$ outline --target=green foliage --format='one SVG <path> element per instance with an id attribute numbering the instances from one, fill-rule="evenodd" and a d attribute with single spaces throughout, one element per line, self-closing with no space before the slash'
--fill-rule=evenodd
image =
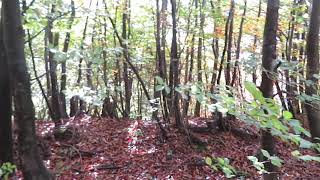
<path id="1" fill-rule="evenodd" d="M 235 97 L 231 96 L 232 90 L 228 92 L 221 91 L 221 88 L 219 94 L 211 96 L 218 102 L 209 106 L 211 111 L 218 110 L 219 112 L 231 114 L 249 124 L 252 124 L 261 129 L 268 130 L 274 135 L 282 139 L 282 140 L 292 142 L 297 145 L 301 148 L 314 149 L 318 150 L 320 146 L 307 140 L 301 137 L 304 136 L 311 137 L 310 133 L 305 129 L 302 126 L 299 120 L 293 119 L 292 113 L 288 111 L 282 111 L 282 108 L 277 101 L 269 98 L 264 98 L 262 93 L 253 83 L 249 82 L 244 82 L 245 88 L 251 96 L 250 100 L 245 100 L 238 102 Z M 271 156 L 266 150 L 260 150 L 264 157 L 274 165 L 278 167 L 282 165 L 283 161 L 279 157 L 275 156 Z M 259 162 L 257 158 L 253 156 L 249 156 L 248 159 L 252 162 L 254 167 L 261 173 L 265 173 L 264 166 L 264 162 Z M 305 161 L 319 161 L 320 159 L 318 156 L 302 155 L 296 152 L 295 157 Z"/>
<path id="2" fill-rule="evenodd" d="M 16 166 L 15 165 L 10 163 L 11 162 L 9 162 L 2 164 L 2 166 L 0 168 L 0 179 L 8 180 L 10 175 L 16 170 Z"/>
<path id="3" fill-rule="evenodd" d="M 206 164 L 210 167 L 215 171 L 222 171 L 228 179 L 229 178 L 234 178 L 237 174 L 237 173 L 236 169 L 232 166 L 231 167 L 229 159 L 225 158 L 215 157 L 206 157 L 205 160 Z"/>
<path id="4" fill-rule="evenodd" d="M 160 91 L 164 90 L 167 94 L 169 94 L 171 90 L 170 89 L 170 88 L 161 77 L 157 76 L 155 77 L 157 84 L 155 88 L 156 91 Z"/>
<path id="5" fill-rule="evenodd" d="M 246 157 L 251 161 L 253 165 L 258 171 L 258 173 L 262 174 L 263 173 L 267 173 L 267 172 L 264 165 L 266 162 L 270 162 L 274 165 L 278 167 L 281 167 L 283 162 L 279 157 L 275 156 L 271 156 L 268 151 L 261 149 L 261 153 L 266 159 L 267 160 L 263 162 L 259 162 L 258 158 L 254 156 L 250 156 Z"/>
<path id="6" fill-rule="evenodd" d="M 259 162 L 258 158 L 254 156 L 249 156 L 246 158 L 252 162 L 254 167 L 257 169 L 259 174 L 265 173 L 268 171 L 266 171 L 263 163 L 261 162 Z"/>

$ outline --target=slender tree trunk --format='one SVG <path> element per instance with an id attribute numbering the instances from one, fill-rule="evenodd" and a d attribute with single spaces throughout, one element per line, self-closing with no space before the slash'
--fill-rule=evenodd
<path id="1" fill-rule="evenodd" d="M 274 63 L 277 57 L 276 52 L 277 37 L 278 21 L 279 16 L 278 12 L 279 8 L 279 0 L 267 0 L 267 9 L 266 18 L 263 37 L 262 62 L 263 69 L 262 76 L 262 80 L 260 88 L 265 98 L 272 98 L 273 94 L 274 80 L 270 78 L 272 78 L 272 74 L 275 70 Z M 261 148 L 267 151 L 272 155 L 276 154 L 275 153 L 275 140 L 269 130 L 262 130 Z M 264 180 L 276 180 L 277 178 L 276 168 L 269 160 L 265 164 L 265 170 L 272 173 L 267 173 L 263 174 Z"/>
<path id="2" fill-rule="evenodd" d="M 35 111 L 31 96 L 30 77 L 28 73 L 27 67 L 24 54 L 24 35 L 21 21 L 19 0 L 2 0 L 2 16 L 4 25 L 3 34 L 5 45 L 6 53 L 9 65 L 9 70 L 12 76 L 12 81 L 14 92 L 13 90 L 15 113 L 15 118 L 18 130 L 18 143 L 19 153 L 22 160 L 22 171 L 25 180 L 47 180 L 54 179 L 52 175 L 46 169 L 40 157 L 36 141 L 35 126 L 34 122 L 35 120 Z"/>
<path id="3" fill-rule="evenodd" d="M 173 71 L 173 69 L 176 70 L 172 72 L 172 80 L 173 82 L 171 91 L 173 92 L 172 112 L 174 113 L 174 116 L 176 124 L 179 127 L 183 127 L 183 122 L 181 118 L 181 114 L 179 104 L 179 93 L 175 91 L 175 88 L 177 88 L 179 84 L 179 70 L 178 72 L 179 66 L 178 50 L 177 43 L 177 25 L 176 14 L 177 10 L 176 5 L 176 0 L 171 0 L 172 12 L 172 34 L 171 53 L 171 67 Z"/>
<path id="4" fill-rule="evenodd" d="M 256 54 L 256 53 L 258 38 L 257 32 L 255 32 L 253 46 L 253 53 Z M 262 2 L 262 0 L 259 0 L 259 5 L 257 19 L 259 20 L 261 16 Z M 252 79 L 255 84 L 257 84 L 257 78 L 256 69 L 253 69 L 252 75 Z"/>
<path id="5" fill-rule="evenodd" d="M 203 85 L 202 78 L 202 62 L 203 54 L 202 55 L 203 48 L 204 37 L 203 39 L 204 32 L 204 28 L 205 18 L 204 9 L 206 5 L 206 0 L 202 0 L 202 4 L 200 6 L 200 26 L 198 36 L 199 36 L 198 43 L 197 63 L 197 80 L 199 84 L 200 85 L 202 86 Z M 194 113 L 196 117 L 199 117 L 200 115 L 200 107 L 201 105 L 199 101 L 197 100 L 196 102 L 195 113 Z"/>
<path id="6" fill-rule="evenodd" d="M 53 113 L 53 119 L 52 119 L 54 122 L 56 127 L 60 126 L 61 124 L 61 117 L 59 99 L 59 94 L 58 87 L 57 76 L 56 72 L 57 64 L 56 60 L 54 58 L 54 53 L 51 51 L 49 51 L 49 58 L 48 58 L 50 70 L 51 91 L 52 95 L 51 100 L 51 105 Z M 49 45 L 54 48 L 56 48 L 58 47 L 59 39 L 59 33 L 55 33 L 55 35 L 53 35 L 52 31 L 51 33 L 53 21 L 51 17 L 49 17 L 48 22 L 48 37 Z M 55 11 L 55 5 L 52 5 L 52 8 L 51 13 L 54 13 Z"/>
<path id="7" fill-rule="evenodd" d="M 212 75 L 211 82 L 210 92 L 213 93 L 216 81 L 217 81 L 218 66 L 219 60 L 218 62 L 219 56 L 219 39 L 220 38 L 216 37 L 218 34 L 218 29 L 219 23 L 216 21 L 214 21 L 214 31 L 215 37 L 213 38 L 212 43 L 212 49 L 214 57 L 214 62 L 213 71 Z M 217 9 L 216 9 L 212 0 L 210 2 L 211 8 L 212 8 L 214 12 L 220 13 L 221 12 L 221 8 L 220 5 L 221 1 L 219 0 L 218 2 Z"/>
<path id="8" fill-rule="evenodd" d="M 163 79 L 162 69 L 161 68 L 161 50 L 160 27 L 161 29 L 160 15 L 159 0 L 156 0 L 156 25 L 155 29 L 156 29 L 155 35 L 156 43 L 156 68 L 155 66 L 156 71 L 156 75 Z M 157 91 L 156 87 L 157 85 L 157 83 L 155 79 L 154 82 L 154 98 L 156 99 L 160 99 L 161 97 L 161 91 Z M 158 109 L 155 112 L 154 110 L 153 116 L 157 116 L 158 112 Z M 156 107 L 158 108 L 160 107 Z"/>
<path id="9" fill-rule="evenodd" d="M 168 81 L 167 69 L 166 54 L 166 42 L 167 24 L 167 12 L 168 0 L 162 0 L 160 15 L 161 29 L 161 56 L 160 56 L 162 75 L 163 73 L 163 78 L 167 85 Z M 169 114 L 170 108 L 171 103 L 170 98 L 166 92 L 164 91 L 162 91 L 163 102 L 164 112 L 165 117 L 168 118 Z"/>
<path id="10" fill-rule="evenodd" d="M 227 57 L 227 59 L 225 73 L 226 84 L 227 86 L 231 85 L 231 66 L 232 52 L 233 30 L 234 18 L 235 4 L 234 0 L 231 0 L 230 10 L 230 14 L 229 15 L 230 21 L 228 37 Z"/>
<path id="11" fill-rule="evenodd" d="M 46 76 L 46 83 L 47 93 L 47 97 L 51 97 L 51 84 L 50 75 L 49 64 L 48 55 L 49 51 L 48 36 L 48 27 L 53 26 L 49 24 L 48 25 L 45 29 L 44 40 L 44 60 Z M 49 20 L 48 23 L 51 23 Z"/>
<path id="12" fill-rule="evenodd" d="M 87 16 L 86 19 L 83 32 L 82 35 L 81 48 L 80 46 L 81 51 L 84 51 L 84 42 L 86 38 L 87 34 L 87 30 L 88 26 L 89 16 Z M 79 87 L 82 79 L 82 64 L 83 58 L 82 56 L 79 60 L 78 69 L 78 74 L 77 83 Z M 91 8 L 92 0 L 90 0 L 89 6 L 89 10 Z"/>
<path id="13" fill-rule="evenodd" d="M 225 33 L 224 46 L 221 58 L 218 74 L 217 81 L 217 83 L 215 84 L 220 85 L 221 78 L 225 60 L 225 55 L 227 50 L 228 44 L 229 32 L 231 19 L 233 15 L 233 9 L 232 4 L 234 3 L 231 3 L 231 4 L 228 17 L 225 25 Z"/>
<path id="14" fill-rule="evenodd" d="M 286 44 L 286 58 L 288 62 L 291 62 L 293 57 L 292 54 L 294 53 L 293 50 L 293 45 L 294 35 L 296 24 L 295 18 L 296 14 L 296 10 L 294 6 L 296 5 L 296 0 L 294 0 L 293 5 L 294 3 L 294 5 L 291 12 L 291 20 L 289 24 L 288 32 L 288 36 Z M 291 111 L 295 116 L 294 112 L 293 103 L 294 94 L 293 90 L 294 82 L 292 82 L 292 78 L 291 78 L 289 70 L 285 70 L 286 85 L 286 89 L 288 93 L 287 98 L 287 102 L 290 113 Z"/>
<path id="15" fill-rule="evenodd" d="M 67 61 L 65 61 L 61 63 L 61 75 L 60 100 L 61 104 L 60 102 L 61 108 L 60 106 L 61 114 L 62 118 L 67 118 L 68 116 L 66 108 L 66 100 L 65 93 L 67 81 L 66 62 Z M 71 0 L 71 8 L 72 12 L 70 17 L 68 26 L 68 30 L 71 30 L 72 26 L 75 16 L 75 7 L 74 2 L 75 1 Z M 66 34 L 66 35 L 63 48 L 63 52 L 67 53 L 69 48 L 70 41 L 70 37 L 71 35 L 69 31 Z"/>
<path id="16" fill-rule="evenodd" d="M 307 37 L 307 44 L 306 48 L 307 58 L 307 80 L 311 81 L 313 85 L 306 85 L 306 94 L 310 96 L 318 95 L 319 87 L 319 80 L 314 76 L 319 74 L 320 70 L 319 63 L 319 37 L 320 15 L 320 0 L 312 0 L 312 9 L 310 19 L 309 29 Z M 307 101 L 305 105 L 309 122 L 309 126 L 311 134 L 313 138 L 320 138 L 320 104 L 316 102 Z M 320 140 L 315 140 L 318 142 Z"/>
<path id="17" fill-rule="evenodd" d="M 131 115 L 130 114 L 131 102 L 133 80 L 131 76 L 131 74 L 128 69 L 129 69 L 128 66 L 127 62 L 124 62 L 123 65 L 123 78 L 125 86 L 125 111 L 127 116 Z M 128 51 L 129 30 L 130 27 L 129 22 L 129 4 L 129 0 L 126 0 L 125 2 L 125 6 L 123 10 L 122 21 L 122 39 L 124 40 L 124 44 L 123 55 L 125 58 L 130 60 L 129 54 Z"/>
<path id="18" fill-rule="evenodd" d="M 241 19 L 239 30 L 239 35 L 237 41 L 236 58 L 235 67 L 234 65 L 233 75 L 232 79 L 231 86 L 234 86 L 237 79 L 241 80 L 240 79 L 240 73 L 239 64 L 241 47 L 241 43 L 243 31 L 243 27 L 245 19 L 247 8 L 247 0 L 244 0 L 244 8 L 243 13 Z"/>

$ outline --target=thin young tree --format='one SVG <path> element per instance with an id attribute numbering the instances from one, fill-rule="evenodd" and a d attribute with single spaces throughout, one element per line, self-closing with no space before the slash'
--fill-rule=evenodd
<path id="1" fill-rule="evenodd" d="M 131 62 L 131 57 L 130 57 L 128 52 L 129 50 L 128 45 L 129 47 L 129 41 L 128 41 L 130 37 L 130 13 L 129 15 L 130 9 L 130 5 L 129 0 L 125 0 L 124 5 L 122 17 L 122 38 L 124 41 L 123 53 L 124 59 L 129 59 Z M 125 88 L 125 113 L 129 118 L 131 106 L 131 101 L 132 91 L 133 81 L 132 76 L 129 70 L 128 64 L 125 60 L 123 63 L 123 77 Z"/>
<path id="2" fill-rule="evenodd" d="M 60 105 L 61 115 L 63 118 L 67 118 L 68 116 L 66 108 L 66 100 L 65 93 L 67 82 L 67 74 L 66 61 L 63 61 L 61 64 L 61 73 L 60 92 Z M 71 0 L 71 15 L 68 24 L 68 30 L 71 30 L 74 20 L 75 16 L 75 5 L 73 0 Z M 71 37 L 71 33 L 68 31 L 66 34 L 63 46 L 63 52 L 67 53 L 68 51 Z"/>
<path id="3" fill-rule="evenodd" d="M 56 127 L 60 126 L 61 124 L 61 117 L 59 99 L 59 94 L 57 76 L 56 70 L 57 68 L 57 63 L 54 57 L 55 53 L 53 51 L 49 51 L 48 55 L 50 79 L 51 85 L 51 91 L 52 95 L 51 100 L 51 105 L 53 113 L 52 117 Z M 52 32 L 53 24 L 53 19 L 51 15 L 49 18 L 48 16 L 48 41 L 50 46 L 54 48 L 57 48 L 59 41 L 59 33 L 54 33 Z M 56 5 L 52 3 L 51 12 L 53 15 L 55 12 Z"/>
<path id="4" fill-rule="evenodd" d="M 204 37 L 204 28 L 205 18 L 205 14 L 204 10 L 206 5 L 206 0 L 202 0 L 202 2 L 200 6 L 200 25 L 198 35 L 199 36 L 198 43 L 197 60 L 197 80 L 200 85 L 202 82 L 202 71 L 203 69 L 202 64 L 204 40 L 203 35 Z M 199 117 L 200 115 L 200 107 L 201 105 L 199 101 L 196 102 L 195 111 L 195 116 Z"/>

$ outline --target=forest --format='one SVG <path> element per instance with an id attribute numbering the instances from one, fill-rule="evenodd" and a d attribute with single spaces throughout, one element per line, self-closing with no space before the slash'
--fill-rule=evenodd
<path id="1" fill-rule="evenodd" d="M 282 179 L 320 179 L 320 59 L 319 54 L 320 0 L 21 0 L 1 0 L 0 29 L 0 180 L 61 180 L 148 179 L 152 180 L 255 179 L 273 180 Z"/>

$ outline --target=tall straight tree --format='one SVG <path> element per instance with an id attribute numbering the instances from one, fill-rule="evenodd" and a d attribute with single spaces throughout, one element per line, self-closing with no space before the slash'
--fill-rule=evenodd
<path id="1" fill-rule="evenodd" d="M 183 122 L 181 118 L 181 114 L 179 106 L 179 95 L 175 90 L 175 88 L 177 88 L 179 84 L 179 59 L 178 55 L 177 38 L 177 23 L 176 14 L 177 10 L 176 5 L 176 0 L 171 0 L 172 12 L 172 34 L 171 53 L 171 57 L 170 68 L 172 71 L 172 83 L 171 90 L 173 93 L 172 112 L 174 116 L 176 123 L 177 127 L 181 127 L 183 126 Z"/>
<path id="2" fill-rule="evenodd" d="M 130 57 L 129 56 L 128 41 L 130 33 L 130 13 L 129 15 L 130 9 L 130 3 L 129 1 L 131 0 L 125 0 L 125 1 L 122 17 L 122 39 L 124 40 L 124 44 L 123 53 L 124 59 L 127 59 L 131 61 Z M 132 90 L 132 85 L 133 81 L 132 76 L 129 70 L 128 63 L 125 61 L 124 60 L 123 67 L 123 77 L 125 88 L 125 115 L 128 116 L 130 115 L 131 102 Z"/>
<path id="3" fill-rule="evenodd" d="M 53 113 L 52 117 L 54 122 L 57 127 L 61 125 L 61 117 L 59 99 L 59 95 L 57 77 L 56 71 L 57 65 L 56 59 L 55 61 L 54 57 L 55 53 L 49 50 L 48 58 L 50 71 L 49 69 L 50 74 L 51 90 L 52 95 L 51 100 L 51 105 Z M 58 44 L 59 37 L 59 33 L 55 33 L 55 35 L 52 31 L 53 21 L 53 19 L 51 15 L 48 19 L 48 36 L 49 46 L 52 47 L 57 48 Z M 56 13 L 55 12 L 56 5 L 52 4 L 51 11 L 52 14 Z"/>
<path id="4" fill-rule="evenodd" d="M 262 93 L 265 98 L 273 98 L 273 91 L 274 81 L 272 78 L 272 74 L 276 70 L 274 65 L 277 57 L 276 51 L 277 39 L 278 20 L 279 16 L 278 12 L 279 8 L 279 0 L 267 0 L 267 8 L 265 24 L 263 37 L 262 60 L 262 69 L 263 67 L 262 75 L 262 79 L 260 89 Z M 261 148 L 267 151 L 272 155 L 274 155 L 275 143 L 274 145 L 275 140 L 269 130 L 262 130 Z M 265 164 L 265 170 L 271 173 L 264 173 L 263 176 L 265 180 L 273 180 L 277 179 L 276 168 L 269 160 Z"/>
<path id="5" fill-rule="evenodd" d="M 162 67 L 161 68 L 163 71 L 163 79 L 164 79 L 166 83 L 168 79 L 167 74 L 167 70 L 166 51 L 166 42 L 167 26 L 168 22 L 167 21 L 167 12 L 168 0 L 162 0 L 160 15 L 161 29 L 161 52 L 160 50 L 161 55 L 160 59 Z M 163 101 L 164 113 L 167 118 L 170 105 L 169 101 L 167 101 L 168 99 L 167 93 L 164 91 L 163 92 Z"/>
<path id="6" fill-rule="evenodd" d="M 67 78 L 66 65 L 66 61 L 63 61 L 61 64 L 61 72 L 60 97 L 60 108 L 61 116 L 64 118 L 68 117 L 66 109 L 66 99 L 65 94 Z M 75 1 L 71 0 L 71 15 L 68 24 L 68 30 L 71 30 L 75 16 L 75 7 L 74 2 Z M 67 53 L 69 48 L 71 33 L 68 31 L 66 34 L 64 43 L 63 48 L 63 52 Z"/>
<path id="7" fill-rule="evenodd" d="M 319 37 L 320 15 L 320 0 L 313 0 L 311 13 L 310 20 L 309 31 L 307 37 L 307 45 L 306 49 L 307 57 L 307 80 L 311 81 L 313 85 L 306 85 L 306 94 L 310 96 L 318 94 L 319 88 L 319 80 L 314 76 L 319 74 L 320 70 L 319 63 Z M 310 131 L 313 138 L 320 138 L 320 104 L 315 102 L 307 102 L 305 105 L 309 122 Z"/>
<path id="8" fill-rule="evenodd" d="M 18 142 L 19 154 L 21 158 L 23 177 L 27 180 L 49 180 L 54 179 L 52 175 L 46 169 L 40 157 L 37 146 L 35 130 L 35 111 L 31 95 L 30 78 L 27 67 L 24 52 L 24 33 L 21 21 L 20 6 L 18 0 L 2 0 L 2 13 L 1 17 L 3 18 L 3 34 L 6 54 L 8 61 L 10 74 L 12 79 L 15 114 L 15 118 L 18 131 Z"/>
<path id="9" fill-rule="evenodd" d="M 10 78 L 7 61 L 3 38 L 3 24 L 1 19 L 0 24 L 0 100 L 1 98 L 0 105 L 0 144 L 1 148 L 0 149 L 0 165 L 6 162 L 12 162 L 12 131 L 11 133 L 12 125 L 11 120 L 12 112 L 11 108 L 12 106 Z"/>
<path id="10" fill-rule="evenodd" d="M 231 85 L 231 60 L 232 56 L 233 32 L 234 21 L 235 1 L 233 0 L 231 0 L 229 19 L 230 18 L 229 30 L 228 35 L 227 58 L 225 73 L 226 85 Z"/>
<path id="11" fill-rule="evenodd" d="M 200 6 L 200 25 L 198 35 L 199 36 L 198 43 L 197 61 L 197 79 L 198 83 L 202 82 L 202 66 L 203 48 L 204 40 L 203 35 L 204 37 L 204 32 L 205 14 L 204 9 L 206 5 L 206 0 L 202 0 L 202 2 Z M 195 112 L 195 116 L 199 117 L 200 115 L 200 105 L 201 105 L 199 101 L 196 102 Z"/>

